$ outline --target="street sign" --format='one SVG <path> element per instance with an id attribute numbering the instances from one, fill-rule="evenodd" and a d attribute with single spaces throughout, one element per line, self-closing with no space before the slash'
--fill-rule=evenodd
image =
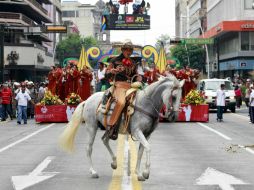
<path id="1" fill-rule="evenodd" d="M 46 25 L 44 31 L 46 33 L 67 33 L 67 26 L 63 25 Z"/>
<path id="2" fill-rule="evenodd" d="M 210 44 L 214 44 L 214 39 L 212 38 L 189 38 L 185 39 L 181 39 L 181 43 L 184 44 L 195 44 L 199 45 Z"/>

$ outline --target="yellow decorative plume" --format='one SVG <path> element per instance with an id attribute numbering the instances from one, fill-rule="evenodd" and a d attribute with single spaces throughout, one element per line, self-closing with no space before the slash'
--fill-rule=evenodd
<path id="1" fill-rule="evenodd" d="M 166 55 L 165 50 L 163 45 L 161 45 L 160 49 L 159 56 L 158 60 L 156 64 L 160 72 L 161 72 L 165 71 L 166 67 L 166 63 L 167 65 L 166 60 Z"/>
<path id="2" fill-rule="evenodd" d="M 78 65 L 78 69 L 79 71 L 83 69 L 85 65 L 86 66 L 89 67 L 91 70 L 92 68 L 89 63 L 87 54 L 85 48 L 82 46 L 81 52 L 78 64 L 77 67 Z"/>

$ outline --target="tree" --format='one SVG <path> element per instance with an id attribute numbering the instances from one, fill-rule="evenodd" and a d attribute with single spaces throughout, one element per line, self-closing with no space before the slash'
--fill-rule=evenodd
<path id="1" fill-rule="evenodd" d="M 58 43 L 56 49 L 56 57 L 59 61 L 60 65 L 62 64 L 64 59 L 70 57 L 72 57 L 79 58 L 82 46 L 82 45 L 87 49 L 92 46 L 97 46 L 98 44 L 97 40 L 96 39 L 92 37 L 88 37 L 82 38 L 80 35 L 76 34 L 71 34 L 67 36 L 67 38 Z"/>
<path id="2" fill-rule="evenodd" d="M 171 56 L 176 58 L 179 60 L 181 68 L 182 67 L 189 65 L 192 68 L 201 70 L 204 68 L 205 64 L 205 50 L 202 46 L 198 45 L 177 45 L 170 48 L 171 52 Z M 188 59 L 189 56 L 189 61 Z"/>

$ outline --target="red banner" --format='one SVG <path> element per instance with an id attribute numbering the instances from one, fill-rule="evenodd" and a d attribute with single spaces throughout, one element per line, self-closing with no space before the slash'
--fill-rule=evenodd
<path id="1" fill-rule="evenodd" d="M 194 105 L 182 104 L 181 106 L 182 108 L 180 112 L 179 113 L 178 117 L 178 121 L 185 121 L 190 122 L 188 121 L 203 122 L 208 122 L 209 120 L 209 105 L 207 104 L 198 105 Z"/>
<path id="2" fill-rule="evenodd" d="M 40 106 L 36 105 L 35 108 L 35 121 L 38 122 L 68 122 L 71 118 L 72 114 L 74 111 L 76 107 L 77 106 L 61 105 L 56 105 L 44 106 Z"/>
<path id="3" fill-rule="evenodd" d="M 180 112 L 179 113 L 177 121 L 183 122 L 181 121 L 188 122 L 192 121 L 195 122 L 208 122 L 209 120 L 209 106 L 208 104 L 196 105 L 181 104 L 181 108 L 182 108 Z M 163 116 L 165 113 L 165 105 L 160 112 L 161 118 L 160 116 L 160 121 L 167 121 Z"/>

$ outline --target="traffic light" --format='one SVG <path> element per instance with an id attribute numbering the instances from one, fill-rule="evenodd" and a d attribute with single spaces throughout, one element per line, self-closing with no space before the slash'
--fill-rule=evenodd
<path id="1" fill-rule="evenodd" d="M 217 68 L 217 63 L 215 61 L 213 64 L 213 68 L 216 72 Z"/>

